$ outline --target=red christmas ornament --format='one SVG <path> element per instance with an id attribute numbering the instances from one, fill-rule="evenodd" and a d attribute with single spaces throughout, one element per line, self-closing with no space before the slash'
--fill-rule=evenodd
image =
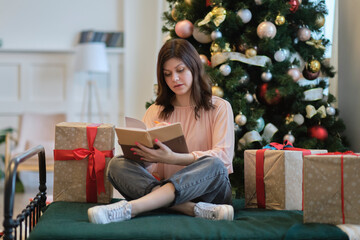
<path id="1" fill-rule="evenodd" d="M 262 101 L 269 105 L 274 105 L 278 104 L 281 100 L 281 96 L 279 90 L 277 89 L 275 89 L 276 96 L 272 97 L 267 96 L 268 87 L 268 83 L 264 83 L 258 87 L 258 98 Z"/>
<path id="2" fill-rule="evenodd" d="M 328 133 L 326 129 L 324 127 L 317 125 L 318 126 L 313 126 L 308 129 L 308 135 L 311 137 L 316 138 L 321 141 L 323 141 L 327 139 L 328 137 Z"/>
<path id="3" fill-rule="evenodd" d="M 291 7 L 290 6 L 290 10 L 293 14 L 294 13 L 298 10 L 300 4 L 299 0 L 290 0 L 289 3 Z"/>
<path id="4" fill-rule="evenodd" d="M 211 0 L 206 0 L 206 7 L 211 6 Z"/>
<path id="5" fill-rule="evenodd" d="M 305 67 L 302 73 L 305 79 L 306 78 L 308 80 L 313 80 L 317 78 L 318 78 L 318 77 L 320 73 L 320 71 L 316 72 L 315 73 L 310 70 L 309 70 L 306 68 Z"/>

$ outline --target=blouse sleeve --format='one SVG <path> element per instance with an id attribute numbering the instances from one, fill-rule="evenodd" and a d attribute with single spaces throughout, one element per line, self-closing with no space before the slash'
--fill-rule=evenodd
<path id="1" fill-rule="evenodd" d="M 220 158 L 223 162 L 229 173 L 233 172 L 232 162 L 234 154 L 234 139 L 235 141 L 234 131 L 233 112 L 230 104 L 226 101 L 221 101 L 225 104 L 219 104 L 215 110 L 214 119 L 213 131 L 212 136 L 212 149 L 207 151 L 196 151 L 192 152 L 196 160 L 197 159 L 203 156 L 208 155 Z"/>

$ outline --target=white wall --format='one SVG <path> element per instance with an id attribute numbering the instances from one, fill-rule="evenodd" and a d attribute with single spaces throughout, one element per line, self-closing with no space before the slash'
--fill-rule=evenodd
<path id="1" fill-rule="evenodd" d="M 0 38 L 3 42 L 2 48 L 13 49 L 68 49 L 74 46 L 78 40 L 78 35 L 81 30 L 93 29 L 103 31 L 118 31 L 123 30 L 123 19 L 122 10 L 123 0 L 105 0 L 101 1 L 95 0 L 30 0 L 25 1 L 21 0 L 0 0 Z"/>
<path id="2" fill-rule="evenodd" d="M 360 129 L 359 125 L 360 121 L 360 112 L 358 107 L 360 102 L 360 67 L 358 66 L 360 61 L 360 46 L 359 42 L 360 36 L 360 25 L 356 23 L 360 22 L 359 8 L 360 10 L 360 1 L 341 1 L 339 4 L 339 32 L 338 57 L 339 55 L 338 72 L 339 106 L 340 114 L 346 125 L 347 129 L 345 134 L 351 143 L 352 150 L 359 152 L 360 150 Z"/>

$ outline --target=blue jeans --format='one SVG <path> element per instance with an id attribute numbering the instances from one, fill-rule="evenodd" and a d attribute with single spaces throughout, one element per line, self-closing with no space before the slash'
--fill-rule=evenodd
<path id="1" fill-rule="evenodd" d="M 227 170 L 221 160 L 215 157 L 205 156 L 200 158 L 196 161 L 177 172 L 168 179 L 159 181 L 154 177 L 145 169 L 144 164 L 134 161 L 126 159 L 121 156 L 117 156 L 110 161 L 107 172 L 108 179 L 119 193 L 128 201 L 139 198 L 151 192 L 155 186 L 162 185 L 169 182 L 173 184 L 175 188 L 175 199 L 172 205 L 175 205 L 190 201 L 195 202 L 208 202 L 218 204 L 231 204 L 232 198 L 232 192 Z"/>

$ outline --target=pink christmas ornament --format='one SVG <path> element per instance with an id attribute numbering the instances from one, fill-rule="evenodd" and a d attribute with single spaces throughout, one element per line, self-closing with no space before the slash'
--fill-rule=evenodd
<path id="1" fill-rule="evenodd" d="M 266 21 L 261 23 L 260 23 L 257 28 L 257 34 L 261 39 L 266 38 L 271 38 L 271 39 L 275 37 L 277 30 L 276 31 L 276 26 L 271 22 Z"/>
<path id="2" fill-rule="evenodd" d="M 304 27 L 303 27 L 299 29 L 297 33 L 298 37 L 299 40 L 302 41 L 308 41 L 311 37 L 311 32 L 308 28 Z"/>
<path id="3" fill-rule="evenodd" d="M 181 38 L 187 38 L 191 36 L 193 32 L 194 27 L 192 23 L 188 20 L 183 20 L 176 23 L 175 28 L 175 33 Z"/>

